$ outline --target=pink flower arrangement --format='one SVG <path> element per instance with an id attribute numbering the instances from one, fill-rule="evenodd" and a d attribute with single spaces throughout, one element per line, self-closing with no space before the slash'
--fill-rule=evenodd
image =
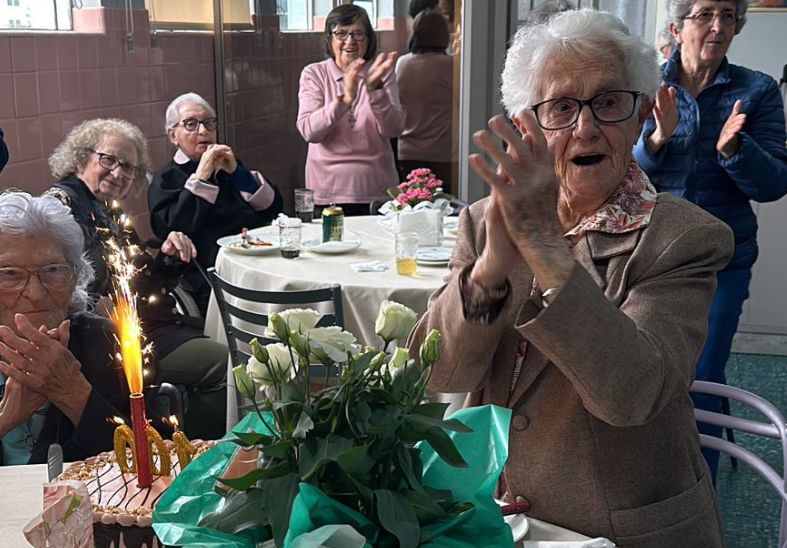
<path id="1" fill-rule="evenodd" d="M 418 168 L 408 173 L 407 180 L 396 186 L 388 189 L 388 194 L 393 198 L 395 202 L 394 206 L 398 209 L 408 206 L 413 207 L 422 202 L 434 202 L 438 199 L 451 200 L 452 196 L 442 191 L 443 181 L 437 178 L 433 172 L 427 168 Z"/>

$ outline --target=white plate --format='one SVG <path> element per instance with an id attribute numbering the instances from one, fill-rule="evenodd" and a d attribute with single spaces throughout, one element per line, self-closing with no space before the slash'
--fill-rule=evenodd
<path id="1" fill-rule="evenodd" d="M 456 233 L 458 229 L 458 218 L 444 218 L 443 223 L 444 230 L 451 232 Z"/>
<path id="2" fill-rule="evenodd" d="M 512 531 L 514 543 L 523 540 L 529 529 L 529 524 L 525 514 L 516 514 L 503 517 L 507 525 L 508 524 Z M 495 499 L 496 503 L 503 507 L 506 503 L 500 500 Z"/>
<path id="3" fill-rule="evenodd" d="M 336 241 L 320 242 L 316 240 L 303 242 L 303 248 L 315 253 L 324 254 L 339 254 L 351 252 L 360 247 L 361 243 L 359 240 L 348 240 Z"/>
<path id="4" fill-rule="evenodd" d="M 440 247 L 426 247 L 424 248 L 419 248 L 416 255 L 417 262 L 422 263 L 428 263 L 447 264 L 451 256 L 452 251 L 450 248 Z"/>
<path id="5" fill-rule="evenodd" d="M 217 240 L 217 244 L 235 253 L 250 255 L 259 255 L 271 253 L 280 250 L 279 238 L 266 235 L 255 235 L 249 234 L 250 238 L 269 242 L 273 245 L 267 246 L 253 246 L 249 248 L 237 247 L 232 244 L 239 244 L 242 240 L 240 235 L 234 235 L 222 237 Z"/>

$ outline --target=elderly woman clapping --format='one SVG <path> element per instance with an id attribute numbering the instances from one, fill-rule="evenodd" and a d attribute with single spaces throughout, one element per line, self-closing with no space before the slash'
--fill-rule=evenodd
<path id="1" fill-rule="evenodd" d="M 218 252 L 217 238 L 238 233 L 244 228 L 256 228 L 270 223 L 282 209 L 282 198 L 276 186 L 266 179 L 257 171 L 248 169 L 239 161 L 231 147 L 217 142 L 218 121 L 214 108 L 197 93 L 186 93 L 174 99 L 167 108 L 165 125 L 168 139 L 178 148 L 172 160 L 154 174 L 148 196 L 148 201 L 153 231 L 162 239 L 171 231 L 181 231 L 193 240 L 198 253 L 196 260 L 205 268 L 213 266 Z M 188 269 L 185 277 L 204 315 L 211 288 L 196 269 Z"/>
<path id="2" fill-rule="evenodd" d="M 660 82 L 654 50 L 632 35 L 615 16 L 593 10 L 567 11 L 517 33 L 509 50 L 502 78 L 502 98 L 516 128 L 497 116 L 474 139 L 488 158 L 472 156 L 471 165 L 491 187 L 491 196 L 464 210 L 447 283 L 434 296 L 413 337 L 417 345 L 433 327 L 441 331 L 446 342 L 430 386 L 440 392 L 470 392 L 468 405 L 492 403 L 512 408 L 509 455 L 499 495 L 510 502 L 526 497 L 531 503 L 530 515 L 589 535 L 608 537 L 622 547 L 723 546 L 721 527 L 708 471 L 701 456 L 689 388 L 704 336 L 716 273 L 733 253 L 730 229 L 709 214 L 667 194 L 658 194 L 630 154 Z"/>
<path id="3" fill-rule="evenodd" d="M 184 270 L 197 252 L 188 236 L 178 231 L 172 231 L 165 235 L 158 254 L 154 257 L 141 240 L 129 220 L 115 200 L 123 200 L 136 187 L 146 184 L 147 143 L 140 129 L 123 119 L 92 119 L 77 125 L 56 149 L 49 160 L 53 175 L 59 179 L 49 192 L 66 204 L 83 230 L 87 256 L 96 269 L 96 279 L 87 287 L 93 302 L 107 298 L 112 288 L 112 275 L 107 266 L 112 240 L 121 247 L 138 251 L 132 260 L 140 273 L 132 279 L 132 288 L 139 297 L 137 306 L 148 339 L 153 342 L 155 355 L 159 362 L 163 381 L 188 386 L 190 393 L 185 431 L 191 436 L 211 439 L 223 436 L 226 380 L 226 347 L 203 337 L 203 320 L 184 316 L 178 313 L 171 293 L 180 281 Z"/>
<path id="4" fill-rule="evenodd" d="M 729 63 L 726 56 L 729 47 L 746 22 L 747 0 L 667 0 L 668 26 L 678 46 L 662 69 L 664 83 L 658 93 L 652 115 L 645 124 L 633 154 L 658 189 L 689 200 L 720 219 L 732 228 L 735 239 L 735 252 L 730 262 L 717 276 L 718 285 L 711 308 L 707 341 L 697 363 L 697 379 L 723 383 L 727 381 L 724 372 L 752 276 L 752 268 L 758 256 L 757 221 L 751 202 L 772 202 L 787 194 L 787 155 L 783 103 L 776 80 L 763 73 Z M 695 395 L 697 408 L 721 412 L 722 402 L 714 396 Z M 700 425 L 700 432 L 721 437 L 721 427 Z M 705 451 L 712 472 L 717 468 L 718 452 Z"/>
<path id="5" fill-rule="evenodd" d="M 66 460 L 78 460 L 111 448 L 113 429 L 105 419 L 117 415 L 128 416 L 128 391 L 117 366 L 112 364 L 113 346 L 112 326 L 109 320 L 85 312 L 87 297 L 86 287 L 93 277 L 93 270 L 83 256 L 83 234 L 67 208 L 51 196 L 33 197 L 23 192 L 7 192 L 0 195 L 0 391 L 0 463 L 7 465 L 45 462 L 49 443 L 61 443 Z"/>

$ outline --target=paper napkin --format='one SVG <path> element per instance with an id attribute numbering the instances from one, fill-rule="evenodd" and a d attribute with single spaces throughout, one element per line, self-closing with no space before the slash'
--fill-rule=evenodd
<path id="1" fill-rule="evenodd" d="M 382 272 L 387 270 L 386 264 L 378 260 L 373 261 L 356 263 L 351 263 L 350 266 L 355 272 Z"/>

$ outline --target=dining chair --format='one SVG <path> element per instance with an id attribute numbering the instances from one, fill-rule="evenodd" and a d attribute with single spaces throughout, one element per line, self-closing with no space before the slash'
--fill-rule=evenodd
<path id="1" fill-rule="evenodd" d="M 781 473 L 777 472 L 773 467 L 752 451 L 735 442 L 711 436 L 700 434 L 701 446 L 722 452 L 738 459 L 754 469 L 778 494 L 781 499 L 781 509 L 778 548 L 787 548 L 787 480 L 784 475 L 787 468 L 787 424 L 784 416 L 778 408 L 764 398 L 745 390 L 727 385 L 705 381 L 694 381 L 690 388 L 690 392 L 712 395 L 738 402 L 755 410 L 765 417 L 765 420 L 755 420 L 695 408 L 694 413 L 696 421 L 746 433 L 781 440 L 782 464 Z"/>
<path id="2" fill-rule="evenodd" d="M 238 422 L 240 412 L 251 409 L 251 402 L 244 402 L 242 397 L 236 391 L 234 376 L 231 369 L 236 366 L 246 364 L 251 354 L 249 343 L 256 338 L 262 345 L 280 341 L 263 336 L 268 323 L 269 313 L 295 307 L 315 308 L 321 312 L 319 305 L 323 303 L 331 304 L 331 311 L 323 314 L 316 327 L 335 326 L 344 327 L 344 318 L 341 287 L 338 283 L 319 289 L 283 291 L 255 290 L 236 285 L 221 277 L 212 266 L 207 272 L 220 313 L 230 355 L 227 380 L 227 426 L 228 430 Z M 314 364 L 311 368 L 311 377 L 325 377 L 325 366 Z"/>

